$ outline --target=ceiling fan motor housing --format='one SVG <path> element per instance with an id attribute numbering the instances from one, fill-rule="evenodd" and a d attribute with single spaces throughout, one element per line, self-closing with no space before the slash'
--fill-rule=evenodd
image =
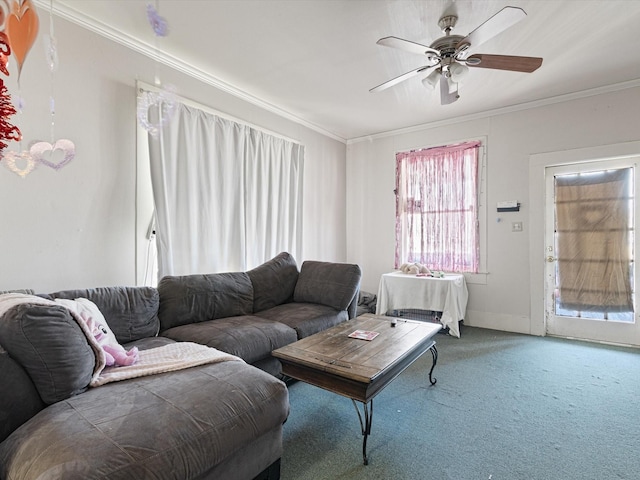
<path id="1" fill-rule="evenodd" d="M 451 31 L 457 23 L 458 17 L 454 15 L 450 15 L 441 17 L 438 23 L 439 26 L 445 35 L 437 39 L 431 43 L 430 48 L 440 51 L 441 64 L 444 66 L 448 66 L 454 61 L 456 56 L 459 51 L 457 47 L 465 37 L 458 35 L 451 35 Z"/>
<path id="2" fill-rule="evenodd" d="M 440 51 L 442 57 L 452 57 L 455 55 L 457 46 L 465 37 L 458 35 L 448 35 L 435 40 L 429 47 Z"/>

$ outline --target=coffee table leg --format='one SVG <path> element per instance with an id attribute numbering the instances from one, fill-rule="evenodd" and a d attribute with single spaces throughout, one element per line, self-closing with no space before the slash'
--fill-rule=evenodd
<path id="1" fill-rule="evenodd" d="M 372 419 L 373 413 L 373 398 L 367 403 L 363 402 L 364 420 L 363 418 L 363 414 L 361 414 L 360 410 L 356 401 L 352 399 L 353 404 L 357 412 L 359 419 L 361 427 L 363 437 L 363 461 L 364 465 L 368 465 L 368 459 L 366 450 L 367 446 L 367 439 L 371 432 Z"/>
<path id="2" fill-rule="evenodd" d="M 432 361 L 432 366 L 429 373 L 429 378 L 431 385 L 435 385 L 438 379 L 432 378 L 432 374 L 437 362 L 438 356 L 438 354 L 435 343 L 429 349 L 432 355 L 433 363 Z"/>

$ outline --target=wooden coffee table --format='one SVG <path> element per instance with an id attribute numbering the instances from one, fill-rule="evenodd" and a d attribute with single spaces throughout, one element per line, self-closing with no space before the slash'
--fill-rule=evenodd
<path id="1" fill-rule="evenodd" d="M 370 314 L 366 314 L 273 351 L 273 355 L 281 360 L 283 374 L 341 395 L 351 399 L 357 411 L 363 435 L 363 462 L 367 465 L 367 439 L 371 431 L 373 411 L 373 398 L 411 364 L 427 351 L 431 352 L 433 360 L 429 375 L 429 381 L 433 385 L 437 382 L 432 376 L 438 355 L 433 336 L 443 327 L 439 324 L 420 322 Z M 348 337 L 355 330 L 378 332 L 377 336 L 371 341 Z M 356 402 L 364 404 L 362 414 Z M 392 327 L 392 321 L 396 321 L 396 326 Z"/>

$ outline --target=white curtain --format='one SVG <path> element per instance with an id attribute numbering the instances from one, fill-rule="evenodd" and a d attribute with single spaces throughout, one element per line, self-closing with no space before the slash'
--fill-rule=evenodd
<path id="1" fill-rule="evenodd" d="M 157 222 L 158 276 L 249 270 L 283 251 L 288 251 L 296 258 L 300 258 L 302 243 L 302 197 L 304 150 L 302 145 L 191 106 L 178 104 L 172 120 L 162 127 L 157 138 L 149 134 L 149 156 Z"/>

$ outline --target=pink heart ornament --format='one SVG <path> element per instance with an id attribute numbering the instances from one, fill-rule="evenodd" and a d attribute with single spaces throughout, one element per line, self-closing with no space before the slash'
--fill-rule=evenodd
<path id="1" fill-rule="evenodd" d="M 75 146 L 72 141 L 65 139 L 61 139 L 56 141 L 53 145 L 47 142 L 38 142 L 32 145 L 30 149 L 31 155 L 36 163 L 41 163 L 56 170 L 60 169 L 74 159 L 75 155 Z"/>
<path id="2" fill-rule="evenodd" d="M 34 159 L 29 151 L 16 152 L 10 151 L 5 151 L 2 155 L 1 163 L 3 163 L 9 170 L 23 178 L 24 178 L 36 168 L 38 164 Z"/>

